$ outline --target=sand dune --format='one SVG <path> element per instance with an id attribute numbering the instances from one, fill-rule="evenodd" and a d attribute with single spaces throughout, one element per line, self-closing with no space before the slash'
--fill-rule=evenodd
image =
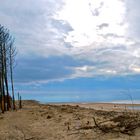
<path id="1" fill-rule="evenodd" d="M 118 104 L 91 104 L 93 103 L 87 104 L 48 104 L 44 105 L 33 101 L 23 101 L 23 109 L 15 111 L 6 112 L 5 114 L 0 114 L 0 140 L 91 140 L 89 139 L 96 140 L 140 140 L 140 115 L 139 111 L 130 110 L 124 105 L 118 106 Z"/>

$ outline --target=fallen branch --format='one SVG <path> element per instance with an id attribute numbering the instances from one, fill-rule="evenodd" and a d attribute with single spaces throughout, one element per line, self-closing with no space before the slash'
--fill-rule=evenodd
<path id="1" fill-rule="evenodd" d="M 93 117 L 94 123 L 95 123 L 95 127 L 99 129 L 100 130 L 105 133 L 114 132 L 119 132 L 125 134 L 132 135 L 134 130 L 139 127 L 140 127 L 140 123 L 137 119 L 136 117 L 124 116 L 120 116 L 116 117 L 112 119 L 102 122 L 97 123 L 96 119 Z M 105 124 L 102 123 L 106 123 L 104 122 L 113 122 L 117 123 L 115 125 L 111 125 L 109 126 Z"/>

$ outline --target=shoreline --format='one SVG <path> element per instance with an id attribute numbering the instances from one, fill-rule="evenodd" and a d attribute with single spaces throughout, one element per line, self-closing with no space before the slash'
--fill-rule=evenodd
<path id="1" fill-rule="evenodd" d="M 137 104 L 133 103 L 135 104 L 125 103 L 118 103 L 102 102 L 80 102 L 82 103 L 78 102 L 57 102 L 43 103 L 38 101 L 32 100 L 33 101 L 29 100 L 25 100 L 28 101 L 29 101 L 37 103 L 41 105 L 64 105 L 77 106 L 86 108 L 99 110 L 110 111 L 125 111 L 127 110 L 131 111 L 135 110 L 136 111 L 140 111 L 140 104 Z"/>

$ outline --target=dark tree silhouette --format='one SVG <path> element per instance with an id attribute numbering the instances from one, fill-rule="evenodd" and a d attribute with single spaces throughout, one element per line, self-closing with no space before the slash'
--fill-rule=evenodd
<path id="1" fill-rule="evenodd" d="M 3 113 L 11 108 L 11 100 L 9 92 L 9 88 L 8 75 L 8 71 L 10 68 L 10 75 L 11 79 L 12 91 L 13 109 L 15 109 L 15 102 L 14 95 L 13 78 L 13 64 L 15 53 L 15 47 L 13 45 L 14 40 L 12 36 L 10 35 L 9 30 L 4 27 L 5 26 L 0 25 L 0 100 L 1 110 Z"/>
<path id="2" fill-rule="evenodd" d="M 13 74 L 13 68 L 14 60 L 16 53 L 16 49 L 13 45 L 13 40 L 10 44 L 9 54 L 10 62 L 10 66 L 9 64 L 10 68 L 10 77 L 11 81 L 12 93 L 12 97 L 13 109 L 15 110 L 16 109 L 15 104 L 15 100 L 14 91 L 14 87 Z"/>

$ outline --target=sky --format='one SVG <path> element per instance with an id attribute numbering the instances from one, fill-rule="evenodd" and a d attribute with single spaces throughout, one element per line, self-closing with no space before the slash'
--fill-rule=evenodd
<path id="1" fill-rule="evenodd" d="M 133 100 L 140 100 L 140 24 L 139 26 L 140 18 L 140 0 L 59 0 L 23 0 L 25 1 L 17 0 L 12 1 L 10 0 L 0 0 L 0 23 L 10 30 L 11 35 L 15 38 L 15 45 L 17 49 L 16 64 L 14 71 L 15 94 L 20 93 L 24 99 L 35 99 L 44 102 L 108 102 L 122 100 L 129 100 L 133 97 Z"/>

